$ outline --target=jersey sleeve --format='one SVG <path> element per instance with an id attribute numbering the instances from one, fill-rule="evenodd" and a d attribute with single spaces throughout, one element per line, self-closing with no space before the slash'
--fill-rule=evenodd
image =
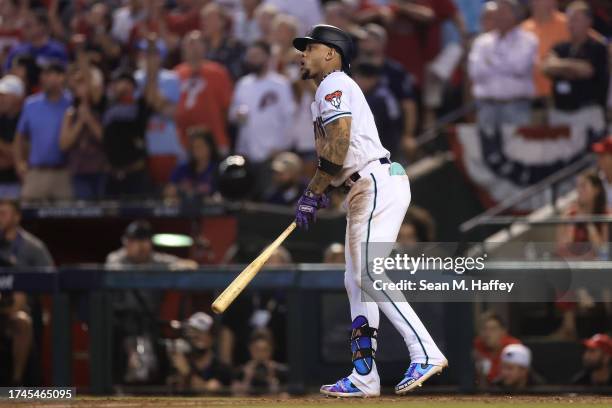
<path id="1" fill-rule="evenodd" d="M 349 87 L 344 81 L 324 81 L 321 85 L 321 87 L 317 93 L 317 103 L 323 126 L 324 126 L 342 117 L 350 117 L 352 114 Z"/>

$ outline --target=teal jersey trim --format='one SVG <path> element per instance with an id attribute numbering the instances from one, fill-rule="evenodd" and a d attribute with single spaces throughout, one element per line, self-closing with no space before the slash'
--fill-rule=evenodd
<path id="1" fill-rule="evenodd" d="M 372 210 L 369 217 L 367 230 L 365 264 L 366 262 L 366 272 L 370 280 L 374 283 L 374 280 L 371 275 L 369 271 L 369 266 L 368 262 L 369 258 L 369 246 L 370 236 L 371 222 L 376 208 L 377 194 L 377 184 L 376 179 L 372 173 L 369 173 L 372 179 L 374 184 L 374 202 Z M 429 358 L 426 350 L 420 338 L 415 330 L 408 320 L 401 312 L 389 296 L 383 289 L 381 291 L 396 310 L 400 315 L 405 322 L 410 328 L 416 337 L 425 355 L 426 359 L 425 364 L 429 364 L 428 361 Z"/>

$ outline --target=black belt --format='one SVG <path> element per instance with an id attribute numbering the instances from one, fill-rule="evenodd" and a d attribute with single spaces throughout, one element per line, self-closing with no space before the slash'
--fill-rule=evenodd
<path id="1" fill-rule="evenodd" d="M 357 182 L 361 177 L 358 172 L 355 172 L 349 176 L 349 179 L 354 182 Z M 388 158 L 384 157 L 377 160 L 381 163 L 379 164 L 391 164 L 391 162 Z"/>

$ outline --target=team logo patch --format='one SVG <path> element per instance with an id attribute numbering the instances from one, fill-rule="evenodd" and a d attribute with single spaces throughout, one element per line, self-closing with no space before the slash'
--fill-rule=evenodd
<path id="1" fill-rule="evenodd" d="M 340 109 L 342 93 L 339 89 L 325 96 L 325 100 L 331 103 L 336 109 Z"/>

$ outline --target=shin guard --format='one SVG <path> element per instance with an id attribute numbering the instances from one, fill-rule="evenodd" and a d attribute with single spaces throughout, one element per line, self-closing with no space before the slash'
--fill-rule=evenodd
<path id="1" fill-rule="evenodd" d="M 370 327 L 368 321 L 365 317 L 360 315 L 355 318 L 352 323 L 352 329 L 350 342 L 352 355 L 352 362 L 357 373 L 361 375 L 366 375 L 370 373 L 373 367 L 375 358 L 376 344 L 377 329 Z"/>

